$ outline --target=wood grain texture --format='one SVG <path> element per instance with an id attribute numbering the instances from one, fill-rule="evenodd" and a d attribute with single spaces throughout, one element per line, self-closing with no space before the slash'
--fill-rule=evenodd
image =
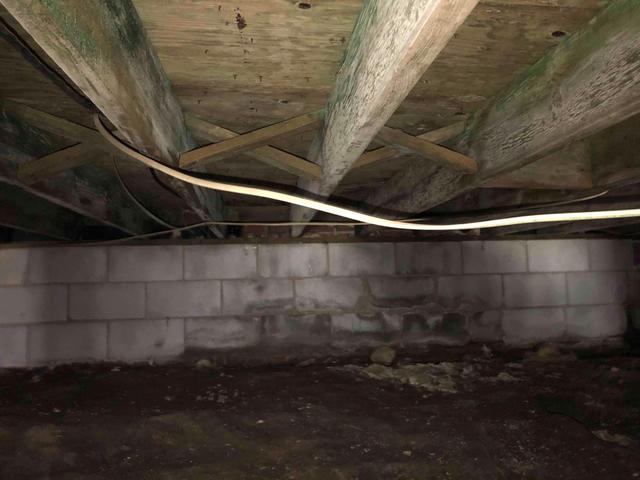
<path id="1" fill-rule="evenodd" d="M 314 178 L 319 178 L 322 173 L 319 166 L 302 158 L 279 149 L 267 145 L 244 152 L 245 154 L 262 162 L 301 177 Z M 220 141 L 237 137 L 239 134 L 191 115 L 187 114 L 185 117 L 186 124 L 195 137 L 199 139 L 211 141 Z"/>
<path id="2" fill-rule="evenodd" d="M 383 0 L 370 0 L 365 3 L 361 11 L 346 49 L 342 66 L 338 74 L 327 104 L 323 129 L 313 142 L 309 152 L 309 160 L 320 165 L 323 173 L 321 180 L 316 182 L 301 182 L 301 188 L 328 197 L 411 90 L 476 5 L 478 0 L 428 0 L 387 2 Z M 292 221 L 310 220 L 314 214 L 310 209 L 292 208 Z M 293 235 L 302 233 L 302 228 L 294 228 Z"/>
<path id="3" fill-rule="evenodd" d="M 198 165 L 204 166 L 211 162 L 216 161 L 233 154 L 255 149 L 268 144 L 279 138 L 312 129 L 322 123 L 324 111 L 317 111 L 299 116 L 246 133 L 234 136 L 224 140 L 188 151 L 181 154 L 179 163 L 182 168 Z"/>
<path id="4" fill-rule="evenodd" d="M 483 188 L 513 188 L 536 189 L 554 189 L 573 190 L 588 189 L 594 186 L 591 169 L 592 157 L 590 143 L 586 140 L 565 147 L 555 152 L 512 172 L 495 177 L 482 185 Z"/>
<path id="5" fill-rule="evenodd" d="M 447 148 L 421 138 L 410 135 L 401 130 L 383 126 L 377 133 L 376 138 L 380 141 L 385 144 L 410 153 L 414 153 L 427 160 L 448 168 L 465 173 L 475 173 L 478 169 L 477 164 L 474 159 Z"/>
<path id="6" fill-rule="evenodd" d="M 465 178 L 449 171 L 416 165 L 398 174 L 367 199 L 370 204 L 379 206 L 392 205 L 395 210 L 405 212 L 423 211 L 468 189 L 476 187 L 497 176 L 520 168 L 573 141 L 577 141 L 640 112 L 640 4 L 634 0 L 619 0 L 613 3 L 584 28 L 567 39 L 532 66 L 486 108 L 476 114 L 458 148 L 477 160 L 480 168 L 478 174 Z"/>
<path id="7" fill-rule="evenodd" d="M 104 161 L 106 156 L 104 152 L 90 144 L 80 143 L 33 160 L 20 165 L 17 174 L 19 179 L 27 185 L 30 185 L 45 180 L 62 172 L 93 163 Z"/>
<path id="8" fill-rule="evenodd" d="M 54 2 L 43 0 L 2 0 L 2 4 L 56 64 L 120 131 L 126 140 L 147 154 L 176 165 L 179 153 L 196 146 L 185 126 L 181 108 L 171 89 L 169 81 L 151 44 L 148 40 L 143 26 L 132 2 L 128 0 L 113 2 L 98 0 L 61 0 Z M 220 219 L 221 204 L 219 194 L 193 190 L 175 181 L 174 186 L 188 203 L 204 220 L 211 215 Z M 206 209 L 201 206 L 204 201 Z"/>

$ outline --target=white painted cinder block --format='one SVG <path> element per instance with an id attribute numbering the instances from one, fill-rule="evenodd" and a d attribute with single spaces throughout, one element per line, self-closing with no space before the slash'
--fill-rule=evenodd
<path id="1" fill-rule="evenodd" d="M 70 285 L 70 318 L 76 320 L 99 320 L 122 319 L 145 318 L 145 283 L 105 283 L 103 284 Z"/>
<path id="2" fill-rule="evenodd" d="M 266 277 L 302 277 L 323 276 L 328 273 L 328 266 L 327 247 L 323 244 L 286 244 L 282 245 L 260 245 L 258 253 L 259 271 L 260 275 Z"/>
<path id="3" fill-rule="evenodd" d="M 222 283 L 223 312 L 226 315 L 237 315 L 244 314 L 249 315 L 287 311 L 293 309 L 293 282 L 288 279 L 262 279 L 258 280 L 227 280 Z"/>
<path id="4" fill-rule="evenodd" d="M 27 326 L 0 326 L 0 368 L 23 367 L 27 366 Z"/>
<path id="5" fill-rule="evenodd" d="M 257 246 L 253 245 L 200 245 L 196 246 L 185 246 L 185 279 L 234 279 L 253 278 L 257 276 Z"/>
<path id="6" fill-rule="evenodd" d="M 524 241 L 470 241 L 462 243 L 463 269 L 464 273 L 502 273 L 527 272 L 526 245 Z"/>
<path id="7" fill-rule="evenodd" d="M 443 276 L 438 278 L 438 295 L 447 305 L 452 306 L 468 304 L 482 307 L 493 308 L 502 306 L 502 280 L 500 275 L 463 275 L 459 276 Z"/>
<path id="8" fill-rule="evenodd" d="M 144 361 L 149 359 L 164 360 L 177 357 L 184 352 L 184 323 L 182 319 L 165 319 L 163 320 L 133 320 L 113 321 L 109 323 L 108 348 L 108 358 L 112 360 L 128 362 Z"/>
<path id="9" fill-rule="evenodd" d="M 93 323 L 77 323 L 34 325 L 28 326 L 27 352 L 29 365 L 34 366 L 52 363 L 95 361 L 105 360 L 107 355 L 107 327 L 106 323 L 91 322 Z"/>
<path id="10" fill-rule="evenodd" d="M 529 344 L 543 341 L 559 339 L 565 334 L 565 320 L 563 308 L 529 308 L 531 309 L 504 310 L 502 316 L 502 327 L 504 334 L 504 341 L 508 344 Z"/>
<path id="11" fill-rule="evenodd" d="M 78 283 L 101 282 L 107 280 L 107 247 L 48 247 L 46 248 L 34 248 L 30 249 L 27 281 L 31 283 Z"/>
<path id="12" fill-rule="evenodd" d="M 201 281 L 159 282 L 147 284 L 147 317 L 151 318 L 190 317 L 209 317 L 221 314 L 221 282 L 217 280 Z"/>
<path id="13" fill-rule="evenodd" d="M 505 305 L 508 307 L 525 307 L 558 306 L 567 304 L 567 297 L 565 279 L 565 274 L 561 273 L 535 274 L 518 274 L 504 275 L 503 280 L 505 292 Z"/>
<path id="14" fill-rule="evenodd" d="M 58 322 L 67 320 L 67 285 L 40 285 L 33 286 L 0 287 L 0 324 L 24 324 L 46 322 Z"/>
<path id="15" fill-rule="evenodd" d="M 589 254 L 590 269 L 595 271 L 616 270 L 629 270 L 633 268 L 633 261 L 632 242 L 627 240 L 599 239 L 592 239 L 587 241 Z"/>
<path id="16" fill-rule="evenodd" d="M 260 341 L 260 323 L 258 318 L 251 317 L 247 318 L 223 317 L 219 318 L 186 319 L 186 344 L 187 348 L 201 348 L 212 349 L 239 348 L 257 345 Z"/>
<path id="17" fill-rule="evenodd" d="M 462 251 L 460 242 L 424 242 L 422 243 L 397 243 L 396 248 L 397 270 L 398 274 L 458 274 L 462 272 Z"/>
<path id="18" fill-rule="evenodd" d="M 109 248 L 109 280 L 114 282 L 127 281 L 160 281 L 179 280 L 183 278 L 183 246 L 161 245 L 159 246 L 122 246 Z"/>
<path id="19" fill-rule="evenodd" d="M 534 272 L 556 272 L 579 271 L 585 271 L 589 269 L 589 257 L 587 240 L 535 240 L 527 241 L 529 271 Z"/>
<path id="20" fill-rule="evenodd" d="M 625 272 L 582 272 L 580 273 L 567 273 L 568 286 L 569 292 L 569 304 L 574 305 L 590 305 L 620 303 L 624 302 L 626 298 L 627 286 L 627 277 Z"/>
<path id="21" fill-rule="evenodd" d="M 29 254 L 29 249 L 25 248 L 2 248 L 0 251 L 0 285 L 19 285 L 26 282 Z"/>
<path id="22" fill-rule="evenodd" d="M 583 338 L 600 338 L 623 335 L 626 330 L 627 326 L 626 314 L 623 305 L 594 305 L 590 306 L 568 307 L 566 312 L 567 318 L 567 334 L 572 337 Z"/>
<path id="23" fill-rule="evenodd" d="M 329 244 L 329 270 L 331 275 L 340 276 L 375 275 L 383 275 L 387 274 L 391 275 L 395 273 L 395 261 L 394 244 L 390 243 L 354 243 L 352 244 Z"/>
<path id="24" fill-rule="evenodd" d="M 355 307 L 363 291 L 362 279 L 358 278 L 332 278 L 324 277 L 322 278 L 312 278 L 296 280 L 296 306 L 301 311 L 306 311 L 351 309 Z"/>

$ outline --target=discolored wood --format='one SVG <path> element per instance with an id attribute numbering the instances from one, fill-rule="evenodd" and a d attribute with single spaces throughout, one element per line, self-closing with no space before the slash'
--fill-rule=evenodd
<path id="1" fill-rule="evenodd" d="M 17 174 L 19 179 L 27 185 L 30 185 L 47 179 L 57 174 L 80 166 L 98 162 L 103 162 L 109 157 L 103 153 L 100 149 L 88 144 L 80 143 L 41 157 L 20 165 Z"/>
<path id="2" fill-rule="evenodd" d="M 54 2 L 43 0 L 2 0 L 2 4 L 57 65 L 118 129 L 126 140 L 149 155 L 176 165 L 180 153 L 196 146 L 185 126 L 181 108 L 173 94 L 170 84 L 147 36 L 133 3 L 129 0 L 115 2 L 95 1 L 88 6 L 84 0 L 61 0 Z M 179 182 L 173 182 L 174 187 L 204 220 L 211 215 L 220 219 L 220 196 L 216 193 L 195 191 Z M 202 206 L 202 202 L 206 202 L 206 210 Z"/>
<path id="3" fill-rule="evenodd" d="M 248 133 L 233 136 L 227 139 L 186 152 L 180 155 L 180 166 L 184 168 L 196 165 L 204 166 L 210 163 L 221 159 L 232 154 L 255 149 L 268 144 L 281 137 L 312 129 L 320 125 L 322 121 L 324 112 L 318 111 L 299 116 L 258 129 Z"/>
<path id="4" fill-rule="evenodd" d="M 301 181 L 300 186 L 304 189 L 324 197 L 329 196 L 367 147 L 381 127 L 385 124 L 476 5 L 478 0 L 427 0 L 388 2 L 381 0 L 372 0 L 365 3 L 359 15 L 345 51 L 343 62 L 328 100 L 323 128 L 312 144 L 308 156 L 309 160 L 320 165 L 323 173 L 321 180 L 316 182 Z M 309 209 L 292 206 L 292 221 L 310 220 L 316 212 Z M 302 233 L 303 228 L 294 228 L 291 232 L 295 235 Z"/>
<path id="5" fill-rule="evenodd" d="M 11 228 L 41 235 L 55 239 L 71 241 L 76 239 L 83 223 L 81 215 L 60 207 L 35 195 L 26 192 L 15 186 L 0 182 L 0 225 Z"/>
<path id="6" fill-rule="evenodd" d="M 591 164 L 592 158 L 589 141 L 582 141 L 568 146 L 512 172 L 495 177 L 482 185 L 483 188 L 507 188 L 576 190 L 593 188 L 594 184 L 591 172 Z"/>
<path id="7" fill-rule="evenodd" d="M 414 153 L 436 164 L 458 171 L 465 173 L 476 173 L 478 168 L 475 160 L 467 156 L 418 137 L 407 134 L 401 130 L 383 126 L 376 135 L 376 138 L 383 143 L 401 150 Z"/>
<path id="8" fill-rule="evenodd" d="M 616 0 L 580 31 L 572 35 L 528 69 L 524 74 L 492 102 L 491 106 L 477 113 L 457 147 L 477 160 L 480 170 L 475 176 L 465 177 L 445 169 L 435 169 L 416 164 L 393 178 L 366 200 L 373 205 L 382 206 L 393 204 L 394 209 L 405 212 L 415 212 L 427 209 L 468 189 L 476 187 L 499 175 L 518 169 L 573 141 L 577 141 L 640 112 L 640 57 L 637 53 L 640 49 L 640 4 L 633 0 Z"/>

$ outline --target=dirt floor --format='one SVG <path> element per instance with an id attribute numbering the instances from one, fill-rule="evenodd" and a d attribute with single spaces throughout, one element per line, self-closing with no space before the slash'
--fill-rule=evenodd
<path id="1" fill-rule="evenodd" d="M 368 366 L 364 357 L 337 361 L 332 358 L 299 364 L 267 367 L 196 367 L 192 364 L 165 366 L 71 366 L 0 374 L 0 478 L 5 479 L 351 479 L 640 479 L 640 358 L 625 356 L 577 358 L 571 355 L 525 358 L 519 353 L 500 354 L 473 347 L 462 351 L 448 350 L 401 356 L 393 367 Z"/>

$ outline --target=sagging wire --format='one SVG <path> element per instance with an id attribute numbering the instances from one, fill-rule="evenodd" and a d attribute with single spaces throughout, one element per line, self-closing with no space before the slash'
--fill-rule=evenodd
<path id="1" fill-rule="evenodd" d="M 466 222 L 455 224 L 426 224 L 386 219 L 316 200 L 273 190 L 245 185 L 222 182 L 211 179 L 167 165 L 141 153 L 122 142 L 106 129 L 98 115 L 94 113 L 94 121 L 97 129 L 109 143 L 129 157 L 170 176 L 182 181 L 205 188 L 210 189 L 270 199 L 294 204 L 361 222 L 388 228 L 421 231 L 445 231 L 492 228 L 524 224 L 621 218 L 640 217 L 640 209 L 633 209 L 581 212 L 571 212 L 527 215 L 486 220 Z M 211 225 L 215 222 L 206 222 Z"/>

